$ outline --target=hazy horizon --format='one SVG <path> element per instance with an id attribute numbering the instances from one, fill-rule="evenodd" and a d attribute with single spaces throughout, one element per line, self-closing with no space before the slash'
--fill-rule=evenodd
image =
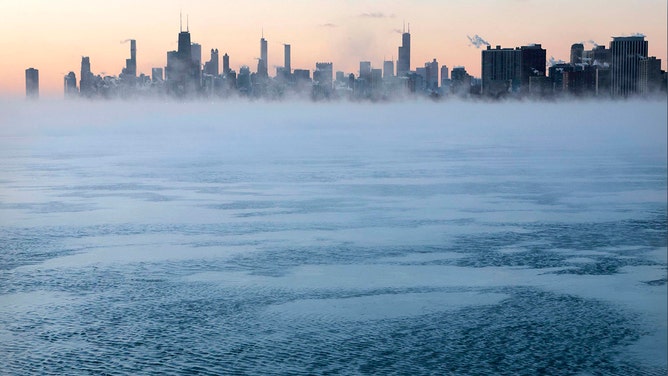
<path id="1" fill-rule="evenodd" d="M 384 2 L 362 1 L 347 4 L 325 1 L 299 1 L 280 5 L 264 0 L 239 6 L 230 11 L 218 2 L 192 2 L 185 7 L 174 0 L 138 3 L 125 0 L 114 2 L 113 6 L 105 2 L 71 0 L 49 3 L 32 0 L 19 2 L 3 2 L 0 11 L 10 17 L 0 25 L 3 35 L 14 35 L 21 29 L 20 38 L 4 38 L 0 43 L 2 51 L 11 51 L 11 57 L 0 61 L 0 88 L 2 92 L 20 93 L 24 91 L 24 70 L 29 67 L 40 69 L 41 93 L 62 93 L 63 76 L 70 71 L 79 72 L 81 56 L 90 56 L 93 73 L 118 75 L 128 55 L 128 46 L 120 42 L 130 38 L 137 39 L 138 72 L 150 75 L 152 67 L 165 67 L 166 52 L 175 49 L 179 27 L 179 11 L 188 16 L 192 41 L 202 45 L 202 61 L 208 61 L 208 52 L 212 47 L 230 55 L 232 70 L 248 64 L 254 72 L 255 59 L 259 54 L 259 40 L 263 30 L 269 45 L 269 69 L 272 76 L 275 66 L 283 65 L 282 43 L 292 44 L 292 67 L 313 70 L 316 61 L 332 61 L 335 69 L 356 74 L 360 61 L 371 61 L 374 67 L 381 67 L 383 60 L 396 60 L 402 25 L 410 23 L 412 38 L 411 68 L 419 67 L 434 58 L 447 67 L 464 66 L 473 76 L 480 77 L 480 50 L 467 38 L 479 35 L 492 45 L 511 47 L 539 43 L 547 50 L 548 57 L 568 61 L 571 43 L 585 42 L 588 49 L 595 43 L 607 46 L 612 36 L 644 34 L 649 42 L 649 55 L 659 57 L 665 70 L 668 58 L 666 51 L 667 4 L 660 0 L 592 2 L 583 3 L 575 1 L 547 2 L 537 0 L 489 2 L 478 0 L 473 2 L 405 1 Z M 90 10 L 101 9 L 99 14 Z"/>

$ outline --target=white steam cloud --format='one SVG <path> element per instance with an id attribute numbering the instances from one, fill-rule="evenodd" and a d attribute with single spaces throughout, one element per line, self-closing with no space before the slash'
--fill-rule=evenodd
<path id="1" fill-rule="evenodd" d="M 472 37 L 468 35 L 467 36 L 467 37 L 470 43 L 469 46 L 473 46 L 479 49 L 480 48 L 484 46 L 490 46 L 490 43 L 485 40 L 481 37 L 476 34 Z"/>

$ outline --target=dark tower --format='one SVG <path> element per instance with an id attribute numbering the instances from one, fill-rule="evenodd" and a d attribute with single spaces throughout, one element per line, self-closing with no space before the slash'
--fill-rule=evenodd
<path id="1" fill-rule="evenodd" d="M 76 80 L 76 76 L 74 72 L 69 72 L 64 78 L 64 95 L 66 98 L 75 97 L 78 93 Z"/>
<path id="2" fill-rule="evenodd" d="M 545 77 L 546 69 L 546 50 L 542 48 L 541 44 L 533 44 L 535 45 L 524 46 L 520 47 L 521 53 L 521 82 L 522 90 L 528 91 L 529 85 L 530 77 Z"/>
<path id="3" fill-rule="evenodd" d="M 89 97 L 94 94 L 94 77 L 91 71 L 90 58 L 84 55 L 81 62 L 80 81 L 80 95 Z"/>
<path id="4" fill-rule="evenodd" d="M 402 45 L 398 49 L 397 75 L 398 76 L 404 76 L 410 72 L 410 59 L 411 51 L 410 24 L 407 32 L 403 31 L 402 36 Z"/>
<path id="5" fill-rule="evenodd" d="M 285 44 L 284 47 L 284 67 L 286 74 L 290 75 L 291 73 L 291 48 L 290 44 Z"/>
<path id="6" fill-rule="evenodd" d="M 260 77 L 268 77 L 268 53 L 267 42 L 262 34 L 260 42 L 261 45 L 260 58 L 258 62 L 258 67 L 257 72 Z"/>
<path id="7" fill-rule="evenodd" d="M 579 64 L 583 62 L 582 57 L 583 59 L 584 49 L 584 45 L 580 43 L 575 43 L 577 44 L 572 44 L 570 52 L 570 63 L 573 64 Z"/>
<path id="8" fill-rule="evenodd" d="M 25 70 L 26 86 L 26 97 L 30 99 L 37 99 L 39 96 L 39 71 L 34 68 L 29 68 Z"/>
<path id="9" fill-rule="evenodd" d="M 644 40 L 644 36 L 634 36 L 630 37 L 613 37 L 613 41 L 610 43 L 611 57 L 611 88 L 613 96 L 625 96 L 636 93 L 638 90 L 640 60 L 644 59 L 648 57 L 648 42 Z"/>
<path id="10" fill-rule="evenodd" d="M 226 52 L 223 57 L 223 75 L 227 75 L 230 71 L 229 55 Z"/>

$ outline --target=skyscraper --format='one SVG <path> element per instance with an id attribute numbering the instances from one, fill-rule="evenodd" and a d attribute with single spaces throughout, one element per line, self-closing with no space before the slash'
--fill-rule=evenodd
<path id="1" fill-rule="evenodd" d="M 397 76 L 403 76 L 407 75 L 410 71 L 411 67 L 410 62 L 411 49 L 410 26 L 409 27 L 408 32 L 403 31 L 402 36 L 402 45 L 398 49 L 397 74 Z"/>
<path id="2" fill-rule="evenodd" d="M 388 79 L 394 76 L 394 62 L 390 60 L 391 61 L 384 61 L 383 64 L 383 79 Z"/>
<path id="3" fill-rule="evenodd" d="M 268 52 L 267 43 L 266 39 L 262 35 L 260 42 L 260 58 L 258 62 L 258 67 L 257 72 L 260 77 L 268 77 Z"/>
<path id="4" fill-rule="evenodd" d="M 639 63 L 639 78 L 638 93 L 645 95 L 652 94 L 660 90 L 662 78 L 661 63 L 661 59 L 657 59 L 656 57 L 648 57 L 650 58 L 642 59 Z"/>
<path id="5" fill-rule="evenodd" d="M 200 75 L 201 49 L 200 45 L 191 43 L 191 36 L 189 32 L 189 25 L 187 24 L 186 32 L 181 29 L 178 36 L 178 50 L 174 51 L 168 52 L 167 57 L 166 78 L 168 86 L 168 90 L 174 95 L 181 96 L 197 91 L 200 87 Z M 193 55 L 193 46 L 195 47 Z"/>
<path id="6" fill-rule="evenodd" d="M 610 43 L 611 57 L 611 94 L 614 96 L 626 96 L 637 93 L 638 89 L 640 61 L 648 57 L 648 42 L 644 40 L 644 36 L 632 36 L 630 37 L 613 37 L 613 41 Z"/>
<path id="7" fill-rule="evenodd" d="M 530 77 L 545 77 L 546 69 L 546 50 L 542 48 L 541 44 L 534 44 L 532 45 L 524 46 L 520 47 L 521 53 L 521 82 L 522 90 L 528 92 Z"/>
<path id="8" fill-rule="evenodd" d="M 359 74 L 359 78 L 365 80 L 368 84 L 371 80 L 371 73 L 372 69 L 371 66 L 371 62 L 367 61 L 361 61 L 360 63 Z"/>
<path id="9" fill-rule="evenodd" d="M 122 73 L 123 75 L 128 77 L 135 78 L 137 74 L 137 70 L 136 49 L 136 40 L 132 39 L 130 42 L 130 59 L 126 59 L 126 66 Z"/>
<path id="10" fill-rule="evenodd" d="M 522 52 L 520 49 L 506 48 L 501 48 L 498 44 L 494 50 L 488 45 L 487 49 L 482 51 L 482 86 L 483 94 L 487 95 L 496 96 L 512 91 L 518 90 L 521 82 L 522 64 Z M 454 70 L 452 71 L 454 82 Z"/>
<path id="11" fill-rule="evenodd" d="M 39 71 L 32 67 L 25 70 L 26 88 L 26 97 L 30 99 L 37 99 L 39 96 Z"/>
<path id="12" fill-rule="evenodd" d="M 284 44 L 284 69 L 286 74 L 289 75 L 291 74 L 291 48 L 290 44 Z"/>
<path id="13" fill-rule="evenodd" d="M 89 97 L 94 94 L 94 77 L 91 71 L 90 59 L 86 56 L 82 57 L 80 73 L 80 95 Z"/>
<path id="14" fill-rule="evenodd" d="M 572 44 L 570 52 L 570 63 L 573 64 L 578 64 L 583 63 L 584 45 L 581 43 L 574 43 L 576 44 Z"/>
<path id="15" fill-rule="evenodd" d="M 211 49 L 210 54 L 210 60 L 204 64 L 204 73 L 209 75 L 216 76 L 219 74 L 219 56 L 218 49 Z"/>
<path id="16" fill-rule="evenodd" d="M 64 77 L 64 94 L 65 98 L 69 98 L 74 97 L 78 94 L 77 86 L 76 77 L 75 73 L 71 71 L 66 75 Z"/>
<path id="17" fill-rule="evenodd" d="M 439 65 L 435 57 L 432 62 L 425 63 L 426 73 L 426 77 L 425 77 L 427 89 L 434 90 L 438 89 L 439 85 L 438 74 Z"/>
<path id="18" fill-rule="evenodd" d="M 229 56 L 226 52 L 223 56 L 223 75 L 227 75 L 230 71 L 230 67 Z"/>

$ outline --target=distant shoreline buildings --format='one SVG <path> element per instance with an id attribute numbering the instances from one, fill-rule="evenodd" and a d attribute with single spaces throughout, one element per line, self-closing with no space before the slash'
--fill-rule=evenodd
<path id="1" fill-rule="evenodd" d="M 284 65 L 276 68 L 276 76 L 270 77 L 267 41 L 262 33 L 260 41 L 260 55 L 255 73 L 245 64 L 236 72 L 230 68 L 230 56 L 224 53 L 221 71 L 218 49 L 211 49 L 209 60 L 202 64 L 202 46 L 192 42 L 188 23 L 185 31 L 181 28 L 178 35 L 178 49 L 166 52 L 166 67 L 153 67 L 150 76 L 137 72 L 137 44 L 135 39 L 124 41 L 130 43 L 130 55 L 119 76 L 103 76 L 92 73 L 90 57 L 82 57 L 78 87 L 75 71 L 64 76 L 64 94 L 66 98 L 121 98 L 150 96 L 182 98 L 240 97 L 279 99 L 298 96 L 319 99 L 384 100 L 397 97 L 420 96 L 435 98 L 459 97 L 490 98 L 557 98 L 563 96 L 611 98 L 623 98 L 635 96 L 667 95 L 667 73 L 661 69 L 661 60 L 648 55 L 648 43 L 643 36 L 613 37 L 609 48 L 597 45 L 591 50 L 586 50 L 581 42 L 571 45 L 570 62 L 551 61 L 548 69 L 546 50 L 539 44 L 511 48 L 493 47 L 476 35 L 476 46 L 487 45 L 481 54 L 482 73 L 480 79 L 467 74 L 465 67 L 455 67 L 451 70 L 434 59 L 412 69 L 411 63 L 411 40 L 410 27 L 402 31 L 396 66 L 394 61 L 383 61 L 382 68 L 374 68 L 371 62 L 361 61 L 358 74 L 334 71 L 333 62 L 316 62 L 314 72 L 307 69 L 293 69 L 291 65 L 291 44 L 284 44 Z M 26 96 L 33 99 L 39 97 L 39 74 L 37 69 L 29 68 L 26 72 Z"/>

